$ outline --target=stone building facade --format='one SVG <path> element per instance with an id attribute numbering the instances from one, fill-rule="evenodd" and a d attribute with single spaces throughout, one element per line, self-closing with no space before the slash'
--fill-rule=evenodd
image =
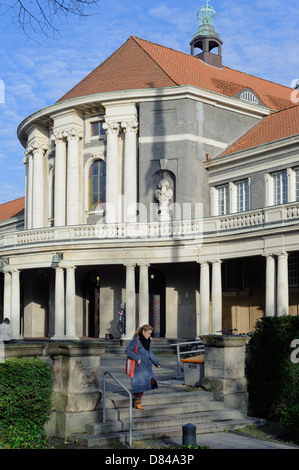
<path id="1" fill-rule="evenodd" d="M 13 338 L 51 338 L 56 339 L 103 338 L 107 332 L 117 337 L 118 310 L 122 302 L 126 302 L 126 337 L 131 338 L 138 324 L 153 323 L 155 337 L 190 338 L 228 328 L 244 333 L 252 330 L 257 319 L 264 315 L 298 314 L 299 296 L 298 254 L 299 186 L 299 111 L 292 89 L 222 66 L 221 42 L 210 20 L 202 16 L 200 29 L 192 38 L 190 55 L 131 36 L 118 50 L 56 103 L 29 116 L 18 127 L 18 136 L 25 149 L 26 188 L 24 214 L 7 216 L 0 224 L 1 288 L 1 317 L 10 317 Z M 201 54 L 195 55 L 195 47 L 204 48 Z M 218 49 L 217 57 L 212 57 L 214 46 Z"/>

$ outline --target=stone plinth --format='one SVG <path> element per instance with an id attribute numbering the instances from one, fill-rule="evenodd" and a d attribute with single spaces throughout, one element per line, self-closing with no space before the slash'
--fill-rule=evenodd
<path id="1" fill-rule="evenodd" d="M 204 351 L 205 355 L 203 386 L 207 389 L 213 390 L 215 395 L 216 400 L 225 402 L 229 406 L 243 410 L 247 415 L 248 400 L 247 387 L 247 383 L 245 375 L 245 350 L 246 344 L 249 340 L 249 337 L 244 335 L 209 335 L 201 337 L 205 347 Z"/>
<path id="2" fill-rule="evenodd" d="M 73 432 L 84 431 L 85 423 L 97 421 L 99 417 L 98 404 L 101 398 L 101 393 L 99 388 L 100 366 L 100 357 L 105 351 L 103 344 L 79 341 L 71 342 L 47 342 L 23 341 L 21 342 L 11 342 L 5 346 L 5 359 L 13 357 L 38 357 L 48 362 L 51 366 L 53 381 L 53 390 L 52 399 L 53 407 L 51 419 L 46 425 L 46 432 L 49 437 L 54 435 L 65 438 Z"/>

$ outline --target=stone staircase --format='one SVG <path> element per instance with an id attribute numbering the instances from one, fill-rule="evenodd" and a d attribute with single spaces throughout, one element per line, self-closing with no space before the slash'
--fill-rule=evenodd
<path id="1" fill-rule="evenodd" d="M 185 339 L 178 339 L 156 338 L 152 338 L 152 348 L 154 354 L 176 354 L 176 347 L 170 345 L 176 343 L 188 341 Z M 107 349 L 105 350 L 106 354 L 124 354 L 126 347 L 130 340 L 125 340 L 121 346 L 119 339 L 114 338 L 109 340 L 100 340 L 105 347 Z"/>
<path id="2" fill-rule="evenodd" d="M 213 393 L 200 390 L 170 387 L 169 389 L 165 388 L 160 392 L 155 391 L 146 393 L 143 398 L 142 403 L 145 409 L 142 411 L 132 408 L 132 440 L 159 439 L 163 437 L 172 438 L 182 437 L 182 426 L 190 423 L 196 426 L 196 433 L 201 434 L 236 429 L 252 424 L 256 425 L 263 424 L 264 420 L 246 417 L 240 410 L 228 408 L 221 401 L 215 401 Z M 98 422 L 87 424 L 84 433 L 74 433 L 70 436 L 71 440 L 79 442 L 91 448 L 108 444 L 112 442 L 129 442 L 129 409 L 128 396 L 113 392 L 109 392 L 106 396 L 106 423 Z M 102 421 L 102 409 L 99 416 Z"/>

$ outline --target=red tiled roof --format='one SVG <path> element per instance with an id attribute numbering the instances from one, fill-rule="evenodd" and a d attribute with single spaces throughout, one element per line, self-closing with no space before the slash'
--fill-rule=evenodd
<path id="1" fill-rule="evenodd" d="M 16 216 L 24 214 L 25 202 L 25 197 L 23 197 L 18 199 L 4 203 L 0 205 L 0 221 L 3 221 L 11 218 Z"/>
<path id="2" fill-rule="evenodd" d="M 219 68 L 211 66 L 193 56 L 132 36 L 122 46 L 78 84 L 58 101 L 62 101 L 98 93 L 135 89 L 161 88 L 174 86 L 191 85 L 227 96 L 232 96 L 236 93 L 246 88 L 252 89 L 259 97 L 265 105 L 271 109 L 277 110 L 285 108 L 290 105 L 290 99 L 291 89 L 287 87 L 226 67 Z"/>
<path id="3" fill-rule="evenodd" d="M 268 143 L 278 140 L 297 135 L 299 135 L 299 105 L 293 105 L 283 110 L 275 112 L 264 118 L 231 145 L 218 156 L 219 157 L 262 145 Z"/>

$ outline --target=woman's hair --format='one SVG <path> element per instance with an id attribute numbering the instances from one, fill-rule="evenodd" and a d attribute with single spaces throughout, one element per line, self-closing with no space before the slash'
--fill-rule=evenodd
<path id="1" fill-rule="evenodd" d="M 144 325 L 138 328 L 134 335 L 134 336 L 138 336 L 141 331 L 153 331 L 153 327 L 151 325 L 147 324 Z"/>

